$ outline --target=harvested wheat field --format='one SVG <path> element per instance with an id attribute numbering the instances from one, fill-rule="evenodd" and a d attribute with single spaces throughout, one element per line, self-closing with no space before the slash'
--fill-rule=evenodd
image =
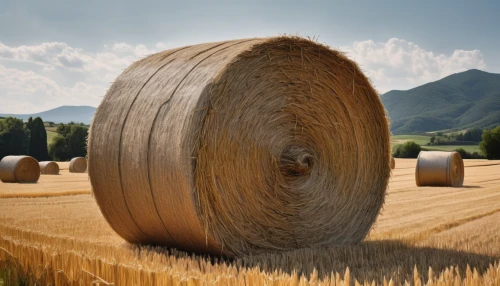
<path id="1" fill-rule="evenodd" d="M 47 176 L 41 176 L 36 184 L 0 184 L 0 198 L 12 198 L 17 197 L 22 198 L 43 197 L 80 194 L 90 194 L 90 184 L 88 178 L 88 174 L 80 173 L 70 173 L 68 170 L 68 162 L 58 162 L 60 168 L 59 175 Z"/>
<path id="2" fill-rule="evenodd" d="M 396 167 L 393 171 L 384 207 L 366 241 L 355 246 L 308 249 L 241 257 L 230 259 L 214 256 L 199 256 L 160 247 L 130 245 L 113 231 L 103 217 L 90 191 L 90 185 L 86 174 L 72 174 L 63 169 L 60 176 L 43 176 L 37 184 L 0 184 L 0 269 L 0 279 L 11 281 L 19 279 L 26 283 L 87 285 L 93 283 L 123 285 L 344 285 L 357 283 L 366 284 L 402 284 L 467 285 L 500 285 L 500 161 L 465 160 L 465 175 L 464 186 L 460 188 L 436 187 L 415 187 L 415 159 L 396 159 Z"/>

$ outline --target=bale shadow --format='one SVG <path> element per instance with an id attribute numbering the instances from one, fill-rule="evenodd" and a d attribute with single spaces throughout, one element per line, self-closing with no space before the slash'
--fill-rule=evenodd
<path id="1" fill-rule="evenodd" d="M 299 276 L 303 275 L 308 279 L 316 270 L 317 278 L 322 279 L 328 277 L 333 273 L 338 273 L 343 277 L 348 267 L 351 274 L 351 279 L 355 278 L 360 282 L 370 282 L 374 281 L 378 284 L 382 284 L 384 279 L 393 280 L 396 285 L 402 285 L 406 281 L 413 282 L 415 266 L 421 281 L 428 281 L 429 267 L 433 267 L 434 276 L 452 266 L 460 271 L 460 275 L 463 277 L 468 266 L 472 269 L 476 269 L 481 276 L 491 265 L 500 262 L 500 254 L 488 255 L 456 250 L 433 247 L 421 247 L 394 240 L 384 240 L 382 241 L 368 241 L 355 245 L 309 248 L 287 251 L 278 251 L 232 258 L 215 255 L 202 255 L 159 246 L 136 245 L 128 244 L 130 248 L 138 252 L 144 251 L 153 252 L 159 255 L 203 261 L 212 265 L 219 265 L 224 264 L 242 269 L 247 268 L 256 268 L 269 273 L 277 272 L 287 274 L 297 273 Z"/>
<path id="2" fill-rule="evenodd" d="M 466 272 L 468 264 L 472 269 L 476 268 L 480 275 L 491 265 L 500 260 L 500 256 L 492 256 L 453 250 L 430 247 L 420 247 L 409 245 L 396 241 L 388 240 L 384 241 L 371 241 L 351 246 L 330 247 L 310 249 L 304 249 L 286 252 L 270 253 L 244 257 L 237 259 L 233 262 L 238 266 L 245 267 L 258 267 L 262 270 L 269 272 L 280 270 L 290 273 L 294 271 L 309 278 L 315 268 L 318 272 L 319 278 L 324 278 L 337 271 L 342 277 L 349 266 L 351 276 L 361 281 L 382 283 L 384 278 L 391 279 L 397 284 L 404 284 L 404 280 L 413 281 L 414 273 L 414 267 L 416 267 L 422 281 L 428 281 L 429 266 L 433 268 L 434 273 L 438 273 L 451 266 L 458 267 L 461 274 Z"/>
<path id="3" fill-rule="evenodd" d="M 472 189 L 479 189 L 483 188 L 482 186 L 474 185 L 470 185 L 466 186 L 463 186 L 459 188 Z"/>
<path id="4" fill-rule="evenodd" d="M 199 265 L 203 265 L 202 261 L 214 265 L 224 265 L 236 267 L 240 269 L 249 268 L 256 268 L 269 273 L 274 272 L 288 274 L 296 273 L 309 278 L 314 272 L 321 281 L 333 273 L 338 273 L 343 277 L 348 266 L 349 268 L 352 282 L 354 278 L 361 283 L 374 281 L 378 284 L 382 284 L 384 279 L 392 279 L 395 285 L 402 285 L 406 281 L 413 281 L 415 266 L 422 282 L 428 280 L 429 267 L 433 268 L 434 275 L 438 275 L 442 271 L 451 266 L 458 268 L 462 278 L 468 266 L 472 269 L 476 269 L 480 275 L 484 273 L 490 265 L 499 262 L 500 254 L 487 255 L 455 250 L 430 247 L 420 247 L 407 244 L 400 241 L 385 240 L 364 242 L 357 245 L 351 245 L 332 247 L 322 247 L 280 252 L 272 252 L 241 257 L 232 259 L 214 255 L 199 255 L 159 246 L 124 244 L 139 255 L 145 251 L 151 254 L 168 257 L 173 256 L 179 259 L 187 259 L 198 261 Z M 45 269 L 38 274 L 32 269 L 23 269 L 17 259 L 13 257 L 8 261 L 0 261 L 0 272 L 6 269 L 11 269 L 8 280 L 17 279 L 27 281 L 29 285 L 42 281 L 53 281 L 54 277 L 48 275 L 51 269 Z"/>

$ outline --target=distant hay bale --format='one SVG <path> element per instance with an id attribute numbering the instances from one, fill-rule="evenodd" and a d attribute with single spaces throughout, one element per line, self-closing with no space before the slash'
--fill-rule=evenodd
<path id="1" fill-rule="evenodd" d="M 421 151 L 418 156 L 415 177 L 417 186 L 443 186 L 460 187 L 463 185 L 464 177 L 464 164 L 461 155 L 457 152 L 425 151 Z"/>
<path id="2" fill-rule="evenodd" d="M 117 78 L 106 94 L 94 117 L 88 143 L 89 175 L 97 202 L 103 214 L 113 229 L 129 242 L 161 244 L 190 251 L 232 255 L 356 243 L 365 237 L 375 220 L 383 203 L 390 172 L 390 148 L 388 124 L 385 111 L 377 93 L 355 63 L 339 52 L 311 41 L 294 37 L 239 40 L 190 46 L 158 53 L 134 63 Z"/>
<path id="3" fill-rule="evenodd" d="M 40 176 L 40 168 L 37 160 L 32 157 L 28 156 L 5 156 L 0 162 L 0 179 L 2 182 L 21 183 L 36 183 Z"/>
<path id="4" fill-rule="evenodd" d="M 41 174 L 54 175 L 60 174 L 59 173 L 59 166 L 56 162 L 52 161 L 41 161 L 40 163 L 39 161 L 40 170 Z"/>
<path id="5" fill-rule="evenodd" d="M 390 167 L 391 169 L 395 169 L 395 160 L 391 155 Z"/>
<path id="6" fill-rule="evenodd" d="M 85 158 L 81 157 L 76 157 L 72 159 L 71 160 L 69 166 L 69 172 L 74 173 L 85 173 L 87 169 L 87 161 Z"/>

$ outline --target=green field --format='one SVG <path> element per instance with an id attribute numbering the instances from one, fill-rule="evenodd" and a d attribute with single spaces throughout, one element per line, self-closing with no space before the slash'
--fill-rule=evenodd
<path id="1" fill-rule="evenodd" d="M 51 131 L 47 130 L 47 140 L 48 146 L 52 141 L 52 140 L 58 133 L 54 131 Z"/>
<path id="2" fill-rule="evenodd" d="M 427 146 L 431 136 L 419 135 L 393 135 L 391 138 L 391 149 L 394 150 L 394 145 L 402 144 L 408 141 L 413 141 L 418 144 L 422 147 L 428 150 L 445 151 L 452 151 L 456 149 L 462 148 L 469 153 L 478 152 L 480 153 L 479 145 L 445 145 Z"/>
<path id="3" fill-rule="evenodd" d="M 470 153 L 476 152 L 481 153 L 479 146 L 480 145 L 440 145 L 438 146 L 421 146 L 424 148 L 431 151 L 435 150 L 436 151 L 452 151 L 461 148 Z"/>
<path id="4" fill-rule="evenodd" d="M 394 135 L 392 136 L 391 137 L 391 145 L 393 146 L 398 144 L 402 144 L 408 141 L 412 141 L 422 146 L 426 145 L 429 141 L 431 136 L 419 135 Z"/>

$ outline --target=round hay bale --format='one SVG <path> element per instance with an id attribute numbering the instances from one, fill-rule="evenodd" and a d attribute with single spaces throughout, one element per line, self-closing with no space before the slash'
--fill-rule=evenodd
<path id="1" fill-rule="evenodd" d="M 40 170 L 41 174 L 54 175 L 58 175 L 59 173 L 59 166 L 56 162 L 52 161 L 41 161 L 40 163 L 39 161 Z"/>
<path id="2" fill-rule="evenodd" d="M 5 156 L 0 162 L 0 179 L 2 182 L 21 183 L 36 183 L 40 176 L 40 167 L 37 160 L 32 157 L 28 156 Z"/>
<path id="3" fill-rule="evenodd" d="M 85 158 L 81 157 L 76 157 L 72 159 L 71 160 L 69 166 L 69 172 L 74 173 L 85 173 L 87 169 L 87 161 Z"/>
<path id="4" fill-rule="evenodd" d="M 460 187 L 463 185 L 464 177 L 464 164 L 461 156 L 458 152 L 426 151 L 421 151 L 418 156 L 415 174 L 415 177 L 417 186 L 443 186 Z"/>
<path id="5" fill-rule="evenodd" d="M 385 111 L 376 92 L 356 64 L 339 52 L 311 41 L 294 37 L 262 38 L 203 44 L 171 50 L 152 55 L 133 64 L 120 75 L 109 89 L 95 114 L 89 139 L 89 175 L 96 199 L 104 216 L 115 231 L 129 242 L 161 244 L 190 251 L 234 255 L 321 246 L 357 243 L 365 237 L 375 220 L 383 203 L 390 173 L 390 149 L 388 124 Z"/>
<path id="6" fill-rule="evenodd" d="M 395 169 L 395 160 L 391 155 L 390 167 L 391 169 Z"/>

